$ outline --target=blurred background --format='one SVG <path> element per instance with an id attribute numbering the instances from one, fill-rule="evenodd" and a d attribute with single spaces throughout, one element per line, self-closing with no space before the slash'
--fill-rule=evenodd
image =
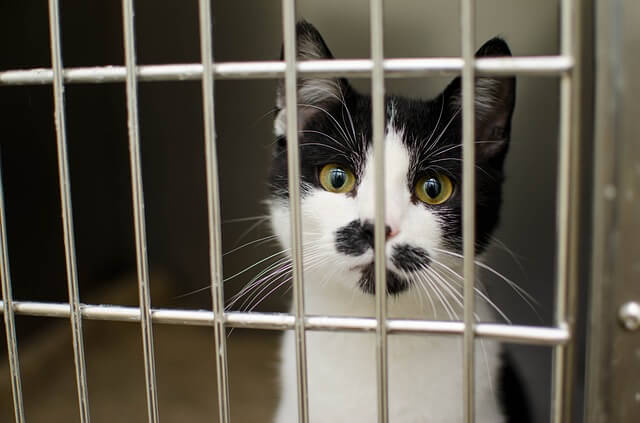
<path id="1" fill-rule="evenodd" d="M 201 82 L 140 82 L 139 98 L 144 188 L 153 307 L 210 308 Z M 137 294 L 124 82 L 97 85 L 69 84 L 65 89 L 70 170 L 81 298 L 82 302 L 137 305 Z M 540 303 L 532 311 L 506 283 L 488 272 L 480 276 L 495 301 L 515 324 L 551 325 L 553 316 L 559 81 L 557 77 L 518 77 L 511 149 L 507 160 L 504 207 L 496 241 L 486 257 L 491 266 L 526 290 Z M 55 141 L 52 86 L 0 86 L 0 151 L 8 227 L 10 267 L 15 300 L 66 302 L 67 294 Z M 229 277 L 274 252 L 277 245 L 265 243 L 236 248 L 269 235 L 269 227 L 262 219 L 271 146 L 275 80 L 229 81 L 216 81 L 215 93 L 223 225 L 224 272 Z M 145 419 L 144 380 L 139 324 L 84 321 L 91 406 L 93 421 L 141 421 Z M 69 321 L 16 316 L 28 421 L 78 421 Z M 215 369 L 211 328 L 154 326 L 161 414 L 165 421 L 211 421 L 215 407 Z M 385 57 L 455 56 L 460 54 L 459 5 L 449 0 L 393 0 L 385 5 Z M 280 2 L 272 0 L 237 1 L 213 0 L 214 52 L 216 61 L 277 60 L 282 39 Z M 277 396 L 274 380 L 278 333 L 238 330 L 229 335 L 232 413 L 240 422 L 268 422 Z M 507 40 L 515 56 L 557 54 L 559 50 L 559 6 L 555 0 L 485 0 L 477 4 L 477 44 L 499 34 Z M 124 65 L 122 17 L 120 3 L 61 0 L 62 51 L 64 67 Z M 135 1 L 138 64 L 192 63 L 200 60 L 197 2 Z M 49 28 L 46 2 L 0 2 L 0 70 L 50 67 Z M 337 58 L 369 57 L 368 0 L 298 0 L 298 14 L 316 25 Z M 551 349 L 508 345 L 527 388 L 537 423 L 549 420 Z M 417 97 L 434 97 L 450 78 L 388 79 L 387 91 Z M 12 420 L 9 374 L 5 362 L 0 373 L 0 421 Z M 259 311 L 286 311 L 289 299 L 283 289 L 260 304 Z M 591 107 L 590 49 L 585 50 L 585 112 Z M 248 272 L 225 283 L 227 296 L 235 294 L 255 273 Z M 591 155 L 585 150 L 582 177 L 591 181 Z M 369 80 L 352 81 L 361 91 L 368 91 Z M 591 32 L 585 29 L 585 45 L 590 47 Z M 583 199 L 589 199 L 590 187 L 584 183 Z"/>

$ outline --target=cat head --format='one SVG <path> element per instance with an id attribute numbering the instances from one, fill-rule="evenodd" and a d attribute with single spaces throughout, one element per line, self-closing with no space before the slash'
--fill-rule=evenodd
<path id="1" fill-rule="evenodd" d="M 343 78 L 305 77 L 299 77 L 297 86 L 301 187 L 301 205 L 305 267 L 311 269 L 326 266 L 342 275 L 338 280 L 349 288 L 356 286 L 368 293 L 374 293 L 373 262 L 374 177 L 372 146 L 371 99 L 369 95 L 359 93 Z M 431 100 L 412 99 L 390 95 L 385 98 L 385 164 L 387 287 L 388 293 L 399 294 L 411 286 L 415 277 L 460 255 L 462 247 L 462 143 L 461 80 L 458 76 L 439 95 Z M 503 165 L 509 144 L 511 121 L 515 100 L 515 78 L 478 77 L 475 82 L 476 174 L 476 237 L 478 254 L 484 250 L 498 222 L 502 195 Z M 286 249 L 290 246 L 284 84 L 280 83 L 277 95 L 277 113 L 274 126 L 276 138 L 270 181 L 270 206 L 273 229 Z M 306 21 L 297 24 L 297 60 L 333 59 L 332 54 L 317 30 Z M 510 50 L 503 40 L 494 38 L 483 45 L 475 56 L 510 56 Z"/>

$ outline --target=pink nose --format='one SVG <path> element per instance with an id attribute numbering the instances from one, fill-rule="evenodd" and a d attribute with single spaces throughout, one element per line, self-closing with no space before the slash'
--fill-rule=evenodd
<path id="1" fill-rule="evenodd" d="M 394 229 L 392 229 L 388 224 L 386 227 L 386 240 L 388 240 L 398 235 L 399 231 L 400 230 Z"/>
<path id="2" fill-rule="evenodd" d="M 372 222 L 366 221 L 362 226 L 363 230 L 367 237 L 370 243 L 373 247 L 374 237 L 374 226 Z M 385 230 L 385 238 L 387 241 L 392 238 L 399 234 L 399 230 L 395 229 L 388 225 L 386 225 Z"/>

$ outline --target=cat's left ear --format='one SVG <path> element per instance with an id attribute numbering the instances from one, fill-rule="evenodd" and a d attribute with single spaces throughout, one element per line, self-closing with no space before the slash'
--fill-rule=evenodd
<path id="1" fill-rule="evenodd" d="M 502 161 L 507 151 L 510 137 L 511 121 L 515 103 L 515 77 L 477 77 L 475 83 L 475 108 L 476 152 L 479 159 L 485 159 Z M 510 50 L 506 42 L 500 38 L 493 38 L 485 43 L 476 53 L 475 57 L 488 57 L 511 56 Z M 444 93 L 445 99 L 452 110 L 460 110 L 462 106 L 461 81 L 459 76 L 447 87 Z"/>

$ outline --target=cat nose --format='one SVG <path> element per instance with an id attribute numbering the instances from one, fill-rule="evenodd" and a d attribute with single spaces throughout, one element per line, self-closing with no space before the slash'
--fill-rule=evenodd
<path id="1" fill-rule="evenodd" d="M 362 225 L 362 232 L 369 245 L 373 248 L 374 246 L 374 226 L 373 222 L 369 221 L 365 221 Z M 398 230 L 393 230 L 389 225 L 385 225 L 385 240 L 389 241 L 388 240 L 398 234 Z"/>

